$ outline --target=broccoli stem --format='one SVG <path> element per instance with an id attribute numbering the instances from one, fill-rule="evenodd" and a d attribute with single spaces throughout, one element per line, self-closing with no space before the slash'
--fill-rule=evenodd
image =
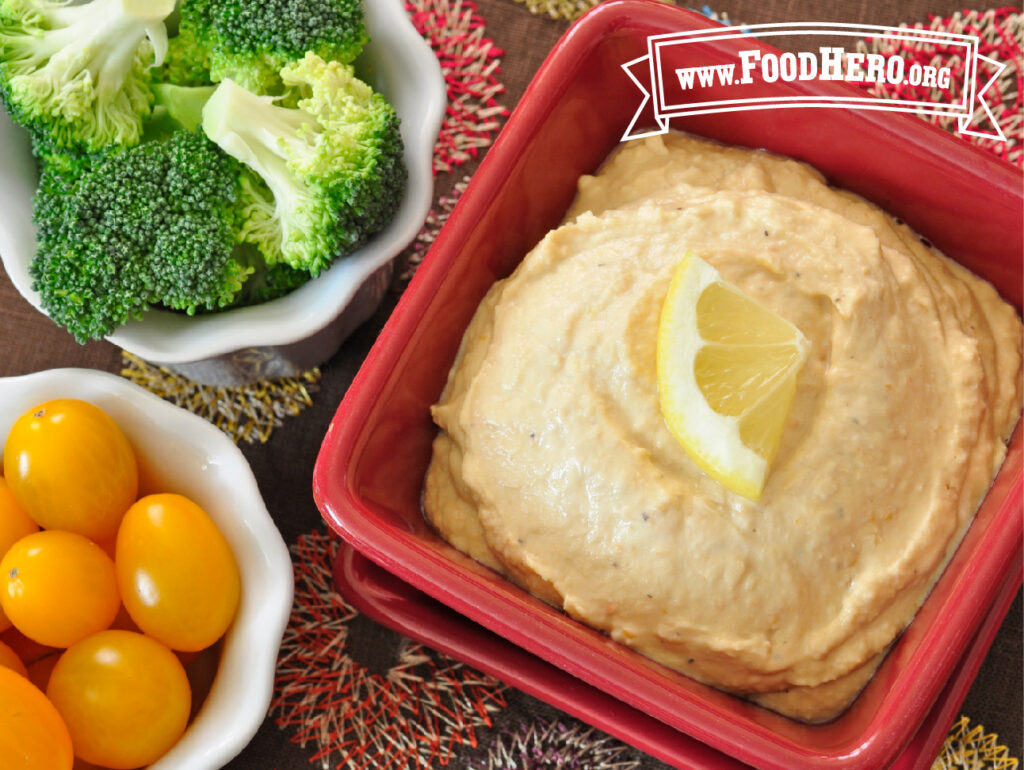
<path id="1" fill-rule="evenodd" d="M 203 108 L 203 131 L 230 155 L 240 160 L 252 169 L 265 181 L 277 203 L 275 219 L 280 224 L 282 244 L 302 240 L 302 235 L 282 212 L 301 211 L 316 204 L 315 196 L 297 179 L 295 170 L 282 153 L 285 144 L 310 146 L 315 142 L 316 134 L 310 117 L 301 111 L 272 104 L 276 97 L 255 95 L 227 78 L 219 84 Z"/>
<path id="2" fill-rule="evenodd" d="M 48 12 L 48 31 L 38 42 L 33 59 L 36 67 L 46 66 L 58 70 L 88 70 L 94 83 L 119 82 L 130 68 L 143 38 L 148 38 L 153 48 L 155 66 L 162 64 L 167 51 L 167 32 L 162 20 L 174 10 L 174 0 L 154 0 L 148 3 L 137 0 L 93 0 L 85 5 L 59 5 Z"/>
<path id="3" fill-rule="evenodd" d="M 166 109 L 172 119 L 188 130 L 195 130 L 201 125 L 203 108 L 216 86 L 182 86 L 169 83 L 156 83 L 151 87 L 155 97 L 155 107 L 162 107 Z"/>
<path id="4" fill-rule="evenodd" d="M 93 0 L 80 6 L 53 0 L 7 0 L 0 8 L 0 94 L 17 122 L 53 138 L 59 147 L 83 146 L 91 152 L 108 144 L 130 145 L 138 141 L 142 119 L 149 114 L 152 99 L 144 69 L 164 60 L 168 43 L 163 19 L 173 11 L 175 0 Z"/>

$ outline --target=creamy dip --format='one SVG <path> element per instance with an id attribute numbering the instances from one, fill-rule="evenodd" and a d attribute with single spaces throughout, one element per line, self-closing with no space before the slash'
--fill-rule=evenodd
<path id="1" fill-rule="evenodd" d="M 583 177 L 565 224 L 548 234 L 509 278 L 496 284 L 481 304 L 464 338 L 434 418 L 440 427 L 424 489 L 424 512 L 442 536 L 456 547 L 610 637 L 692 677 L 809 721 L 831 718 L 855 695 L 895 636 L 906 626 L 951 554 L 1005 455 L 1005 444 L 1020 411 L 1021 323 L 992 287 L 924 244 L 911 230 L 857 196 L 831 188 L 815 170 L 792 160 L 673 134 L 625 144 L 594 176 Z M 737 496 L 703 474 L 669 433 L 659 409 L 655 364 L 658 316 L 673 270 L 690 248 L 732 283 L 800 329 L 812 345 L 760 503 Z"/>

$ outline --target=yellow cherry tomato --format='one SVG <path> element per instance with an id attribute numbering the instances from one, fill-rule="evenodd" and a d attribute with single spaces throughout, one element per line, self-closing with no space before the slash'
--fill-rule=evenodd
<path id="1" fill-rule="evenodd" d="M 68 730 L 57 710 L 42 692 L 25 677 L 7 668 L 0 667 L 0 767 L 24 770 L 71 770 L 73 763 L 73 752 Z"/>
<path id="2" fill-rule="evenodd" d="M 57 530 L 45 530 L 23 537 L 11 547 L 0 562 L 0 604 L 13 625 L 24 635 L 41 644 L 56 647 L 66 647 L 93 633 L 108 627 L 118 613 L 120 602 L 114 565 L 109 556 L 97 545 L 81 535 Z"/>
<path id="3" fill-rule="evenodd" d="M 157 641 L 131 631 L 107 630 L 93 635 L 72 646 L 62 654 L 50 675 L 46 693 L 68 726 L 76 756 L 87 762 L 116 770 L 123 770 L 148 765 L 163 755 L 179 740 L 187 725 L 191 704 L 191 691 L 185 670 L 172 651 Z"/>
<path id="4" fill-rule="evenodd" d="M 135 454 L 128 440 L 113 420 L 99 407 L 77 399 L 57 399 L 40 404 L 19 417 L 10 431 L 4 448 L 3 467 L 8 486 L 21 507 L 44 529 L 60 529 L 79 533 L 93 540 L 102 540 L 114 536 L 122 516 L 138 494 L 138 469 Z"/>
<path id="5" fill-rule="evenodd" d="M 8 487 L 4 478 L 0 475 L 0 559 L 10 547 L 21 538 L 38 530 L 38 526 L 20 507 Z M 0 631 L 7 629 L 12 625 L 0 608 Z"/>
<path id="6" fill-rule="evenodd" d="M 5 667 L 14 671 L 24 676 L 28 677 L 28 669 L 13 649 L 8 645 L 0 640 L 0 667 Z"/>
<path id="7" fill-rule="evenodd" d="M 196 503 L 178 494 L 156 494 L 141 498 L 127 512 L 118 533 L 115 556 L 116 571 L 124 605 L 132 619 L 143 632 L 179 651 L 197 651 L 209 646 L 222 636 L 233 619 L 240 599 L 240 576 L 231 548 L 212 520 Z"/>

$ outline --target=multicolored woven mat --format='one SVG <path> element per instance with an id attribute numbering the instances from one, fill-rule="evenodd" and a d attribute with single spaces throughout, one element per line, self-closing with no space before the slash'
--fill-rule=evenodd
<path id="1" fill-rule="evenodd" d="M 308 757 L 309 766 L 340 769 L 457 767 L 473 770 L 570 768 L 610 770 L 663 767 L 660 763 L 610 737 L 457 662 L 372 623 L 347 604 L 333 588 L 331 572 L 338 541 L 319 529 L 298 537 L 292 547 L 297 582 L 292 617 L 283 641 L 271 714 L 274 725 Z M 502 104 L 501 51 L 492 41 L 477 5 L 470 0 L 408 0 L 409 16 L 439 57 L 448 89 L 449 107 L 435 150 L 434 175 L 447 178 L 419 235 L 399 258 L 392 290 L 400 294 L 467 185 L 469 174 L 455 175 L 459 168 L 477 159 L 493 141 L 509 109 Z M 298 416 L 311 405 L 322 375 L 316 368 L 299 377 L 238 388 L 209 388 L 124 353 L 122 375 L 209 420 L 240 442 L 267 442 L 288 417 Z M 1024 25 L 1020 12 L 1004 9 L 982 13 L 969 12 L 930 20 L 930 29 L 977 35 L 983 42 L 982 53 L 1009 65 L 992 90 L 989 105 L 1010 141 L 975 140 L 979 145 L 1018 166 L 1023 166 L 1022 48 Z M 1017 768 L 1020 762 L 992 735 L 963 715 L 954 725 L 932 770 Z M 597 4 L 597 0 L 519 0 L 533 13 L 570 21 Z M 938 52 L 919 46 L 904 53 L 927 64 Z M 861 50 L 881 51 L 886 44 L 865 39 Z M 705 15 L 729 24 L 729 17 L 704 8 Z M 896 97 L 898 91 L 878 89 L 876 96 Z M 944 127 L 950 119 L 930 118 Z"/>
<path id="2" fill-rule="evenodd" d="M 1019 167 L 1024 167 L 1024 96 L 1022 92 L 1022 42 L 1024 38 L 1024 16 L 1016 9 L 1004 8 L 985 12 L 965 11 L 950 18 L 932 18 L 930 25 L 916 25 L 912 28 L 976 36 L 980 43 L 978 53 L 1007 65 L 983 98 L 992 114 L 1007 137 L 1007 141 L 970 136 L 974 144 Z M 887 54 L 900 53 L 905 60 L 926 65 L 948 60 L 951 47 L 922 42 L 894 44 L 891 40 L 865 40 L 859 46 L 860 50 Z M 874 95 L 892 99 L 924 100 L 935 101 L 946 95 L 959 96 L 965 84 L 955 81 L 945 95 L 936 88 L 907 85 L 876 85 L 867 89 Z M 947 130 L 956 131 L 956 119 L 948 116 L 930 115 L 923 118 Z M 975 122 L 984 131 L 990 131 L 993 127 L 988 116 L 976 113 Z M 985 82 L 990 74 L 983 71 L 978 81 Z"/>
<path id="3" fill-rule="evenodd" d="M 271 717 L 291 738 L 309 752 L 310 762 L 325 769 L 347 770 L 452 767 L 468 770 L 654 770 L 665 766 L 596 729 L 540 703 L 490 677 L 393 632 L 387 632 L 358 613 L 334 590 L 332 570 L 339 543 L 334 536 L 319 532 L 301 536 L 291 550 L 296 573 L 296 591 L 291 620 L 283 640 Z M 995 736 L 962 715 L 954 725 L 931 770 L 1017 770 L 1019 762 Z"/>

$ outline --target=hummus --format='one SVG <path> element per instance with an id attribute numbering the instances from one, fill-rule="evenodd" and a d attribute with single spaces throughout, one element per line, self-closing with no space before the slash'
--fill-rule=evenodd
<path id="1" fill-rule="evenodd" d="M 585 176 L 565 224 L 548 234 L 509 278 L 496 284 L 481 304 L 464 338 L 434 418 L 440 427 L 425 485 L 424 508 L 430 523 L 454 546 L 590 626 L 687 675 L 806 720 L 824 720 L 840 712 L 868 678 L 887 647 L 910 621 L 961 537 L 1000 464 L 1021 406 L 1021 323 L 992 287 L 923 243 L 910 229 L 855 195 L 831 188 L 815 170 L 792 160 L 673 134 L 624 145 L 595 176 Z M 669 433 L 659 409 L 655 364 L 658 317 L 673 271 L 690 248 L 746 293 L 799 328 L 812 346 L 759 503 L 737 496 L 703 474 Z"/>

